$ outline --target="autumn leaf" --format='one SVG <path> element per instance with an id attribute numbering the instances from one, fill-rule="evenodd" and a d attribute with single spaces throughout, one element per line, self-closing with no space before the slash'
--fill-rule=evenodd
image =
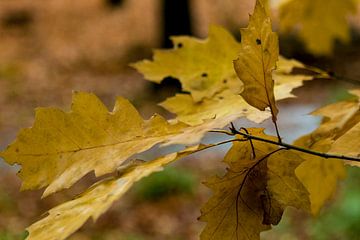
<path id="1" fill-rule="evenodd" d="M 339 154 L 356 157 L 360 157 L 360 122 L 359 122 L 343 135 L 336 140 L 335 141 L 332 145 L 330 151 L 329 149 L 329 153 Z M 360 167 L 360 163 L 352 161 L 347 163 L 351 165 Z"/>
<path id="2" fill-rule="evenodd" d="M 296 97 L 290 92 L 295 89 L 302 86 L 305 81 L 313 80 L 314 79 L 327 78 L 331 77 L 326 72 L 320 69 L 311 66 L 307 66 L 300 62 L 294 59 L 288 59 L 279 55 L 279 59 L 277 63 L 277 68 L 272 73 L 272 77 L 275 83 L 274 90 L 275 100 L 279 100 L 292 97 Z"/>
<path id="3" fill-rule="evenodd" d="M 241 117 L 245 117 L 254 122 L 260 123 L 271 116 L 269 112 L 262 112 L 251 106 L 239 95 L 233 94 L 231 91 L 227 90 L 215 95 L 212 99 L 205 99 L 200 102 L 194 102 L 190 94 L 177 94 L 173 97 L 169 98 L 160 104 L 163 107 L 167 110 L 176 114 L 178 120 L 185 123 L 193 126 L 201 124 L 208 119 L 217 119 L 232 115 L 233 116 L 228 123 Z M 222 125 L 217 127 L 223 127 Z"/>
<path id="4" fill-rule="evenodd" d="M 181 83 L 184 91 L 189 91 L 196 103 L 206 97 L 211 98 L 215 93 L 219 92 L 230 85 L 234 91 L 239 91 L 242 84 L 237 78 L 232 65 L 232 60 L 235 59 L 239 48 L 239 44 L 229 32 L 220 27 L 212 26 L 209 31 L 209 37 L 205 40 L 201 40 L 191 37 L 172 37 L 173 44 L 176 48 L 168 50 L 154 50 L 153 61 L 144 60 L 131 65 L 144 75 L 145 79 L 158 83 L 167 77 L 172 77 L 178 79 Z"/>
<path id="5" fill-rule="evenodd" d="M 313 112 L 312 115 L 323 116 L 323 120 L 319 127 L 311 133 L 296 140 L 294 144 L 305 148 L 321 152 L 344 154 L 355 156 L 359 153 L 359 148 L 358 141 L 353 141 L 359 137 L 357 130 L 360 119 L 360 91 L 355 89 L 349 92 L 354 95 L 354 99 L 338 102 L 325 106 Z M 344 163 L 358 166 L 358 163 L 331 159 L 326 159 L 319 157 L 306 154 L 302 157 L 307 160 L 297 168 L 296 173 L 299 178 L 310 193 L 312 211 L 313 215 L 317 215 L 326 202 L 333 196 L 337 188 L 338 181 L 344 179 L 346 175 L 346 171 Z"/>
<path id="6" fill-rule="evenodd" d="M 180 124 L 170 124 L 164 119 L 157 115 L 148 120 L 143 120 L 134 107 L 126 100 L 120 97 L 117 100 L 113 112 L 109 112 L 100 100 L 93 94 L 76 92 L 73 96 L 72 111 L 67 113 L 55 108 L 40 108 L 36 110 L 35 122 L 32 128 L 22 130 L 14 143 L 0 154 L 8 164 L 20 164 L 22 167 L 19 175 L 23 182 L 22 189 L 33 189 L 47 187 L 45 191 L 44 196 L 71 186 L 84 175 L 94 170 L 97 176 L 113 172 L 118 167 L 127 159 L 133 155 L 147 150 L 156 144 L 164 142 L 172 136 L 180 133 L 184 125 Z"/>
<path id="7" fill-rule="evenodd" d="M 317 55 L 329 55 L 332 51 L 336 40 L 346 43 L 350 40 L 349 27 L 347 17 L 351 14 L 355 13 L 356 9 L 356 0 L 290 0 L 280 6 L 280 29 L 284 32 L 289 32 L 289 30 L 298 30 L 300 38 L 303 40 L 308 50 Z"/>
<path id="8" fill-rule="evenodd" d="M 254 12 L 250 17 L 248 28 L 241 29 L 241 34 L 242 38 L 238 58 L 234 62 L 234 67 L 237 74 L 240 79 L 244 84 L 244 89 L 241 93 L 241 96 L 251 105 L 263 111 L 269 106 L 275 123 L 278 110 L 275 104 L 274 89 L 274 82 L 272 78 L 272 73 L 276 66 L 279 54 L 278 39 L 276 33 L 272 32 L 271 20 L 267 13 L 262 1 L 257 0 Z"/>
<path id="9" fill-rule="evenodd" d="M 337 118 L 333 117 L 329 121 L 339 127 L 337 129 L 337 134 L 334 143 L 333 143 L 329 152 L 339 154 L 348 155 L 356 157 L 360 157 L 360 146 L 359 141 L 354 141 L 355 139 L 359 139 L 360 135 L 360 89 L 355 89 L 348 92 L 356 96 L 356 99 L 351 101 L 345 101 L 333 104 L 336 106 L 340 105 L 342 107 L 341 111 L 339 108 L 332 110 L 338 114 L 336 114 Z M 349 161 L 345 163 L 355 166 L 360 166 L 359 162 Z M 326 114 L 323 108 L 322 114 Z M 337 115 L 342 112 L 344 114 Z M 335 123 L 338 122 L 338 125 Z"/>
<path id="10" fill-rule="evenodd" d="M 224 160 L 228 165 L 227 173 L 222 177 L 215 177 L 207 181 L 206 185 L 212 189 L 214 193 L 207 203 L 202 207 L 200 220 L 207 222 L 207 225 L 201 235 L 201 239 L 248 240 L 260 239 L 260 232 L 271 228 L 271 224 L 278 224 L 286 206 L 292 206 L 307 210 L 309 209 L 309 204 L 308 194 L 306 190 L 296 177 L 294 172 L 296 168 L 303 160 L 296 154 L 286 150 L 281 150 L 276 146 L 261 142 L 254 142 L 256 158 L 254 160 L 251 144 L 247 141 L 245 142 L 234 142 L 232 147 L 226 155 Z M 249 129 L 251 134 L 272 140 L 277 138 L 267 136 L 263 134 L 263 129 Z"/>
<path id="11" fill-rule="evenodd" d="M 27 229 L 29 233 L 27 240 L 64 240 L 78 229 L 90 218 L 95 221 L 105 212 L 111 207 L 113 203 L 124 195 L 134 183 L 154 172 L 162 171 L 164 166 L 179 159 L 197 151 L 207 148 L 209 146 L 203 145 L 188 148 L 178 153 L 173 153 L 157 159 L 139 164 L 131 165 L 121 171 L 121 175 L 115 178 L 110 178 L 100 181 L 76 198 L 51 209 L 46 217 L 32 225 Z"/>
<path id="12" fill-rule="evenodd" d="M 321 209 L 326 203 L 327 201 L 331 199 L 336 191 L 338 182 L 346 177 L 346 170 L 342 160 L 334 159 L 327 159 L 320 157 L 307 154 L 301 154 L 305 160 L 296 170 L 296 175 L 306 188 L 310 194 L 311 208 L 312 215 L 318 215 Z M 320 152 L 326 152 L 331 148 L 332 141 L 328 139 L 323 140 L 319 140 L 314 144 L 310 139 L 312 135 L 307 135 L 295 141 L 295 145 Z M 311 146 L 307 144 L 311 143 Z"/>
<path id="13" fill-rule="evenodd" d="M 216 119 L 226 117 L 232 121 L 238 118 L 245 117 L 249 120 L 258 123 L 260 123 L 271 116 L 270 112 L 266 111 L 263 112 L 258 110 L 250 105 L 239 95 L 233 93 L 230 89 L 226 89 L 209 99 L 204 99 L 200 102 L 194 101 L 190 94 L 181 93 L 167 99 L 159 105 L 169 111 L 177 115 L 176 119 L 184 123 L 194 126 L 202 123 L 207 119 Z M 278 67 L 273 73 L 273 77 L 275 81 L 274 91 L 275 99 L 278 100 L 293 97 L 292 90 L 303 85 L 303 81 L 312 80 L 315 78 L 320 78 L 327 77 L 327 73 L 315 68 L 310 68 L 297 61 L 292 59 L 290 60 L 283 57 L 279 57 Z M 311 74 L 298 74 L 293 72 L 294 70 L 311 71 Z M 228 117 L 232 114 L 232 118 Z"/>

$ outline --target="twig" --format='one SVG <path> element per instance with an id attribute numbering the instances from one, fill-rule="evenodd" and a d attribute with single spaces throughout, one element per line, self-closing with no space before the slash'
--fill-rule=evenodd
<path id="1" fill-rule="evenodd" d="M 339 159 L 343 160 L 360 162 L 360 158 L 350 156 L 342 155 L 331 154 L 320 152 L 315 151 L 308 149 L 285 143 L 283 142 L 279 142 L 263 138 L 249 134 L 240 131 L 234 130 L 237 132 L 230 132 L 223 130 L 213 130 L 210 132 L 214 132 L 221 133 L 233 136 L 237 134 L 240 135 L 244 137 L 244 139 L 235 139 L 227 140 L 226 143 L 231 142 L 241 141 L 248 140 L 254 140 L 268 143 L 274 145 L 280 146 L 288 150 L 294 150 L 300 152 L 306 153 L 312 155 L 318 156 L 327 159 L 331 158 L 334 159 Z M 221 144 L 222 143 L 217 143 L 216 146 Z"/>
<path id="2" fill-rule="evenodd" d="M 252 148 L 253 158 L 254 160 L 256 157 L 255 148 L 252 140 L 250 139 L 249 138 L 251 147 Z M 245 131 L 246 134 L 249 134 L 248 130 L 246 128 L 242 127 L 241 126 L 240 131 L 242 130 Z"/>

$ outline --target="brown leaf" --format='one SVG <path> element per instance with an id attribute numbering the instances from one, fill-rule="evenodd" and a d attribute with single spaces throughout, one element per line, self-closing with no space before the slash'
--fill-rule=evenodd
<path id="1" fill-rule="evenodd" d="M 229 166 L 224 177 L 215 177 L 207 181 L 206 185 L 212 189 L 214 194 L 204 206 L 201 210 L 202 214 L 200 220 L 207 222 L 207 224 L 201 235 L 201 239 L 247 240 L 260 239 L 260 232 L 271 228 L 271 224 L 278 224 L 282 216 L 284 209 L 288 206 L 292 206 L 303 209 L 308 210 L 310 205 L 307 191 L 295 176 L 295 169 L 303 160 L 296 154 L 286 150 L 281 150 L 276 146 L 261 142 L 254 142 L 256 157 L 254 160 L 251 144 L 247 141 L 245 142 L 235 142 L 232 147 L 226 155 L 224 160 Z M 274 140 L 275 138 L 267 136 L 262 133 L 263 129 L 250 129 L 251 134 Z"/>
<path id="2" fill-rule="evenodd" d="M 254 14 L 250 16 L 249 25 L 247 29 L 241 29 L 241 34 L 242 38 L 238 58 L 234 62 L 234 67 L 237 74 L 240 79 L 244 84 L 244 89 L 241 95 L 251 105 L 263 111 L 265 108 L 270 107 L 273 116 L 273 120 L 276 121 L 278 110 L 275 104 L 274 89 L 274 81 L 272 78 L 272 73 L 276 66 L 279 54 L 278 39 L 277 35 L 272 30 L 271 21 L 264 6 L 263 1 L 258 0 L 255 7 Z"/>

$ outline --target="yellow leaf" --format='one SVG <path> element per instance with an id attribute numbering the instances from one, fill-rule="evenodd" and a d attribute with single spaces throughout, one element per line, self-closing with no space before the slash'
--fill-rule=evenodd
<path id="1" fill-rule="evenodd" d="M 322 123 L 315 131 L 295 141 L 295 145 L 321 152 L 325 152 L 348 155 L 357 156 L 360 146 L 356 140 L 359 136 L 360 108 L 360 90 L 353 90 L 349 92 L 357 97 L 353 100 L 341 101 L 321 108 L 311 113 L 314 115 L 324 116 Z M 336 190 L 338 181 L 346 177 L 346 173 L 343 160 L 326 159 L 319 157 L 306 154 L 303 159 L 308 159 L 297 168 L 296 174 L 306 187 L 310 193 L 312 211 L 313 215 L 317 215 L 326 202 L 332 197 Z M 358 165 L 358 163 L 346 161 L 352 165 Z"/>
<path id="2" fill-rule="evenodd" d="M 211 26 L 209 33 L 209 38 L 205 40 L 200 40 L 195 38 L 182 36 L 183 37 L 172 37 L 175 48 L 170 50 L 155 50 L 153 60 L 154 61 L 144 60 L 131 65 L 143 74 L 146 79 L 154 82 L 159 83 L 166 77 L 173 77 L 179 79 L 182 85 L 183 91 L 189 91 L 196 102 L 201 100 L 206 97 L 210 98 L 216 93 L 230 85 L 236 91 L 240 91 L 242 83 L 237 78 L 232 65 L 232 60 L 236 58 L 236 55 L 239 49 L 239 44 L 231 34 L 221 27 Z"/>
<path id="3" fill-rule="evenodd" d="M 277 63 L 277 67 L 275 71 L 273 71 L 272 77 L 274 80 L 275 84 L 274 88 L 275 100 L 278 100 L 293 97 L 295 96 L 291 92 L 292 90 L 301 86 L 302 86 L 304 81 L 312 80 L 315 78 L 329 78 L 329 75 L 325 72 L 319 69 L 310 66 L 306 66 L 300 62 L 296 60 L 292 59 L 287 59 L 279 55 L 279 59 Z M 294 73 L 294 71 L 298 70 L 298 73 Z M 305 72 L 309 72 L 306 75 Z"/>
<path id="4" fill-rule="evenodd" d="M 136 165 L 132 165 L 122 170 L 122 174 L 116 178 L 111 178 L 103 180 L 94 185 L 75 199 L 62 204 L 50 210 L 45 218 L 35 223 L 28 228 L 29 235 L 27 240 L 61 240 L 65 239 L 77 230 L 91 217 L 95 222 L 97 218 L 110 208 L 114 202 L 124 195 L 134 183 L 154 172 L 163 171 L 163 166 L 190 154 L 208 147 L 204 145 L 188 148 L 181 152 L 167 155 L 151 161 Z"/>
<path id="5" fill-rule="evenodd" d="M 338 102 L 325 106 L 313 112 L 312 115 L 323 116 L 324 118 L 321 124 L 318 129 L 311 133 L 311 138 L 308 139 L 309 141 L 315 142 L 321 139 L 329 138 L 330 139 L 336 139 L 340 137 L 346 133 L 350 129 L 360 121 L 360 95 L 359 90 L 353 90 L 349 92 L 354 95 L 356 99 Z M 311 142 L 307 143 L 307 145 L 311 145 Z"/>
<path id="6" fill-rule="evenodd" d="M 273 120 L 276 121 L 278 110 L 275 104 L 274 90 L 274 82 L 272 78 L 272 71 L 275 69 L 279 54 L 278 39 L 276 33 L 272 32 L 271 20 L 266 11 L 261 0 L 257 0 L 253 16 L 250 16 L 249 25 L 247 29 L 241 29 L 241 34 L 242 38 L 238 58 L 234 62 L 234 67 L 237 74 L 240 79 L 244 84 L 244 89 L 241 95 L 251 105 L 263 111 L 265 108 L 270 107 L 273 116 Z"/>
<path id="7" fill-rule="evenodd" d="M 312 215 L 317 215 L 325 204 L 334 194 L 337 188 L 338 181 L 344 179 L 346 176 L 346 170 L 343 161 L 335 159 L 326 159 L 312 155 L 306 154 L 302 154 L 303 158 L 306 159 L 296 170 L 296 175 L 306 188 L 310 194 L 311 208 Z M 296 145 L 321 152 L 327 152 L 331 145 L 332 141 L 328 139 L 323 140 L 319 139 L 316 143 L 312 142 L 310 134 L 301 138 L 294 143 Z"/>
<path id="8" fill-rule="evenodd" d="M 94 170 L 97 177 L 98 176 L 112 172 L 131 156 L 149 149 L 156 144 L 164 142 L 172 136 L 180 133 L 184 126 L 180 124 L 172 125 L 160 116 L 156 115 L 149 120 L 144 121 L 134 107 L 126 100 L 119 97 L 116 102 L 113 112 L 109 112 L 103 104 L 95 95 L 87 93 L 74 93 L 71 112 L 67 113 L 55 108 L 39 108 L 36 112 L 35 122 L 32 128 L 22 130 L 19 134 L 16 141 L 0 154 L 9 164 L 20 164 L 22 168 L 19 175 L 23 182 L 22 189 L 32 189 L 46 187 L 44 196 L 71 186 L 84 175 Z"/>
<path id="9" fill-rule="evenodd" d="M 193 126 L 201 124 L 208 119 L 217 119 L 232 115 L 232 117 L 228 123 L 241 117 L 245 117 L 254 122 L 260 123 L 271 116 L 269 112 L 262 112 L 246 103 L 244 99 L 239 95 L 233 94 L 230 90 L 226 90 L 209 99 L 205 99 L 200 102 L 194 102 L 190 94 L 176 94 L 176 96 L 169 98 L 160 104 L 163 107 L 167 110 L 176 114 L 178 120 L 185 123 Z M 220 128 L 225 126 L 217 126 Z"/>
<path id="10" fill-rule="evenodd" d="M 230 89 L 226 89 L 209 99 L 204 99 L 200 102 L 195 102 L 190 94 L 179 94 L 169 98 L 160 104 L 163 107 L 167 110 L 177 115 L 177 120 L 193 126 L 203 123 L 207 119 L 216 119 L 225 117 L 229 118 L 229 122 L 241 117 L 245 117 L 251 121 L 259 123 L 270 117 L 271 115 L 268 111 L 262 112 L 251 106 L 239 95 L 233 93 Z M 301 86 L 305 80 L 311 80 L 315 77 L 323 77 L 327 75 L 319 69 L 311 68 L 313 74 L 309 75 L 300 74 L 296 74 L 292 72 L 294 69 L 303 70 L 308 70 L 308 67 L 295 60 L 289 60 L 283 57 L 279 57 L 278 68 L 273 73 L 273 77 L 275 81 L 274 93 L 276 100 L 279 100 L 295 96 L 290 93 L 295 88 Z M 224 127 L 219 125 L 218 127 Z"/>
<path id="11" fill-rule="evenodd" d="M 336 39 L 346 43 L 350 40 L 349 28 L 347 18 L 351 13 L 355 13 L 356 9 L 356 0 L 291 0 L 280 6 L 280 27 L 283 32 L 287 32 L 292 29 L 299 29 L 299 35 L 305 43 L 308 50 L 313 53 L 319 55 L 327 55 L 331 53 Z"/>
<path id="12" fill-rule="evenodd" d="M 213 195 L 201 210 L 202 214 L 199 219 L 208 223 L 201 235 L 201 239 L 247 240 L 260 239 L 260 232 L 269 229 L 272 224 L 277 224 L 280 220 L 285 207 L 292 206 L 307 210 L 309 206 L 308 193 L 296 177 L 294 172 L 296 168 L 303 160 L 294 153 L 284 150 L 280 150 L 275 146 L 260 142 L 254 142 L 255 148 L 256 158 L 253 159 L 251 144 L 247 141 L 245 142 L 235 142 L 232 147 L 226 155 L 224 160 L 229 166 L 228 170 L 224 177 L 215 177 L 206 182 L 206 185 L 214 191 Z M 263 137 L 269 139 L 277 139 L 263 134 L 263 129 L 249 129 L 251 134 Z"/>
<path id="13" fill-rule="evenodd" d="M 331 153 L 347 155 L 348 156 L 360 157 L 360 122 L 359 122 L 343 135 L 340 137 L 333 143 L 329 152 Z M 360 162 L 350 161 L 352 162 L 346 162 L 351 165 L 360 167 Z"/>

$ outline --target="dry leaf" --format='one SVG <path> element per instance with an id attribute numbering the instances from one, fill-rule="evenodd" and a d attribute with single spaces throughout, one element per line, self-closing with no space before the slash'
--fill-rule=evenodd
<path id="1" fill-rule="evenodd" d="M 181 158 L 208 147 L 204 145 L 188 148 L 178 153 L 173 153 L 148 162 L 145 162 L 141 164 L 131 165 L 122 170 L 122 174 L 116 178 L 105 179 L 92 186 L 86 191 L 75 199 L 62 204 L 52 209 L 48 212 L 48 216 L 37 222 L 32 225 L 27 229 L 29 233 L 27 240 L 64 240 L 78 229 L 90 218 L 95 221 L 106 211 L 111 207 L 114 202 L 124 195 L 134 183 L 147 176 L 155 172 L 162 171 L 164 166 Z"/>
<path id="2" fill-rule="evenodd" d="M 355 13 L 356 9 L 356 0 L 290 0 L 280 6 L 280 27 L 283 32 L 288 32 L 293 29 L 299 29 L 299 35 L 305 43 L 308 50 L 313 53 L 319 55 L 327 55 L 331 54 L 336 39 L 346 43 L 350 40 L 349 27 L 347 17 L 351 14 Z"/>
<path id="3" fill-rule="evenodd" d="M 271 20 L 266 11 L 262 1 L 256 1 L 256 4 L 254 12 L 252 16 L 250 16 L 249 25 L 247 29 L 241 29 L 241 34 L 242 38 L 238 58 L 234 62 L 234 67 L 237 74 L 240 79 L 244 84 L 244 90 L 240 93 L 249 104 L 263 111 L 268 107 L 270 107 L 273 116 L 273 120 L 276 121 L 278 110 L 275 104 L 274 90 L 274 82 L 272 78 L 272 73 L 276 66 L 279 54 L 278 39 L 276 33 L 272 32 Z"/>
<path id="4" fill-rule="evenodd" d="M 292 206 L 307 210 L 310 204 L 308 198 L 308 193 L 304 187 L 295 176 L 295 168 L 303 161 L 301 157 L 289 151 L 283 150 L 276 152 L 279 148 L 276 146 L 261 142 L 254 142 L 256 157 L 254 160 L 250 142 L 235 142 L 225 157 L 224 161 L 228 164 L 229 167 L 224 177 L 215 177 L 206 182 L 206 185 L 214 191 L 214 194 L 202 208 L 200 220 L 207 222 L 207 225 L 201 235 L 201 239 L 248 240 L 260 239 L 260 232 L 269 229 L 272 224 L 277 224 L 280 220 L 285 207 Z M 263 129 L 248 129 L 252 135 L 260 136 L 267 139 L 277 139 L 263 134 Z"/>
<path id="5" fill-rule="evenodd" d="M 216 93 L 230 86 L 235 91 L 240 91 L 242 83 L 237 78 L 232 65 L 232 60 L 236 58 L 239 48 L 239 44 L 229 32 L 220 27 L 212 26 L 209 31 L 209 37 L 205 41 L 190 37 L 172 37 L 175 48 L 170 50 L 155 50 L 153 60 L 154 61 L 144 60 L 131 65 L 143 74 L 146 79 L 154 82 L 159 83 L 166 77 L 171 77 L 179 79 L 182 85 L 183 91 L 189 91 L 196 103 L 206 97 L 210 98 Z"/>
<path id="6" fill-rule="evenodd" d="M 158 143 L 164 142 L 172 136 L 180 133 L 184 126 L 180 124 L 172 125 L 160 116 L 156 115 L 149 120 L 144 121 L 134 107 L 126 100 L 119 97 L 116 102 L 113 112 L 109 112 L 100 100 L 93 94 L 76 92 L 73 97 L 72 110 L 67 113 L 55 108 L 40 108 L 36 110 L 35 122 L 32 128 L 22 130 L 14 143 L 10 145 L 7 149 L 0 153 L 8 164 L 20 164 L 22 167 L 19 175 L 23 182 L 22 189 L 34 189 L 48 186 L 45 191 L 44 196 L 71 186 L 82 177 L 91 171 L 95 171 L 96 176 L 111 173 L 125 161 L 133 155 L 147 150 Z"/>

